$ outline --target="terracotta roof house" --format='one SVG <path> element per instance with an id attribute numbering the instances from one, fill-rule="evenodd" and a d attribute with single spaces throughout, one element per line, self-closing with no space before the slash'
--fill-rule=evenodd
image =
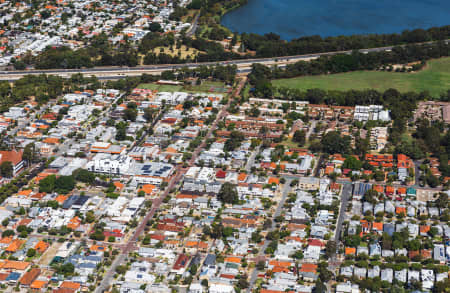
<path id="1" fill-rule="evenodd" d="M 71 289 L 67 288 L 57 288 L 59 289 L 55 289 L 51 292 L 56 293 L 74 293 L 76 290 Z"/>
<path id="2" fill-rule="evenodd" d="M 35 279 L 40 275 L 41 271 L 39 268 L 32 268 L 31 270 L 23 274 L 19 281 L 21 285 L 22 286 L 26 287 L 30 287 L 30 286 Z"/>
<path id="3" fill-rule="evenodd" d="M 14 240 L 13 240 L 11 244 L 5 249 L 6 252 L 10 252 L 13 253 L 17 251 L 22 245 L 25 242 L 22 240 L 16 239 Z"/>
<path id="4" fill-rule="evenodd" d="M 60 288 L 73 290 L 75 291 L 80 289 L 81 285 L 79 283 L 68 281 L 63 281 L 65 282 L 61 283 Z"/>
<path id="5" fill-rule="evenodd" d="M 71 219 L 67 225 L 67 227 L 73 230 L 75 230 L 80 226 L 82 221 L 81 220 L 78 216 L 75 216 L 75 217 Z"/>
<path id="6" fill-rule="evenodd" d="M 48 243 L 41 240 L 42 241 L 40 241 L 36 244 L 35 249 L 38 253 L 42 253 L 46 251 L 48 249 L 49 245 Z"/>
<path id="7" fill-rule="evenodd" d="M 279 185 L 279 178 L 274 177 L 270 177 L 268 180 L 268 184 L 272 184 Z"/>
<path id="8" fill-rule="evenodd" d="M 30 289 L 38 291 L 42 291 L 46 286 L 47 285 L 47 281 L 41 280 L 35 280 L 31 283 L 30 288 Z"/>
<path id="9" fill-rule="evenodd" d="M 5 261 L 0 263 L 0 268 L 2 268 L 6 270 L 19 270 L 23 271 L 27 269 L 28 268 L 30 264 L 29 262 L 17 261 L 9 260 L 5 260 Z"/>
<path id="10" fill-rule="evenodd" d="M 346 247 L 345 250 L 345 255 L 355 255 L 356 253 L 356 248 L 352 247 Z"/>
<path id="11" fill-rule="evenodd" d="M 11 151 L 0 151 L 0 164 L 4 163 L 5 162 L 11 162 L 13 166 L 13 177 L 17 175 L 21 170 L 24 166 L 24 163 L 22 157 L 22 151 L 16 152 L 18 151 L 13 150 Z"/>

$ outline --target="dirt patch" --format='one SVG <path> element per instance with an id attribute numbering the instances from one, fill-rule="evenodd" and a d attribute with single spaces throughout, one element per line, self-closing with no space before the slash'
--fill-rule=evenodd
<path id="1" fill-rule="evenodd" d="M 58 250 L 62 244 L 63 243 L 55 242 L 54 242 L 41 257 L 38 263 L 40 265 L 48 266 L 50 264 Z"/>

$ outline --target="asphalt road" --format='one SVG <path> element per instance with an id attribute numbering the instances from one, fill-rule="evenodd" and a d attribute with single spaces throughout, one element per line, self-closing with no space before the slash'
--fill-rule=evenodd
<path id="1" fill-rule="evenodd" d="M 269 231 L 268 232 L 274 231 L 276 228 L 276 223 L 274 219 L 280 215 L 287 197 L 291 189 L 290 184 L 292 180 L 291 178 L 288 178 L 285 183 L 283 187 L 282 196 L 282 198 L 278 204 L 278 205 L 275 212 L 272 217 L 272 225 Z M 247 290 L 247 293 L 251 293 L 252 290 L 257 279 L 258 271 L 256 267 L 255 267 L 251 274 L 249 282 L 249 286 Z M 266 240 L 265 240 L 263 245 L 260 249 L 257 257 L 254 257 L 257 259 L 264 256 L 265 254 L 264 250 L 265 251 L 270 241 Z"/>
<path id="2" fill-rule="evenodd" d="M 259 145 L 254 149 L 248 159 L 246 164 L 245 169 L 247 173 L 250 173 L 251 169 L 254 164 L 255 159 L 257 155 L 258 155 L 260 151 L 261 145 Z"/>
<path id="3" fill-rule="evenodd" d="M 195 34 L 197 29 L 198 29 L 198 20 L 201 13 L 197 13 L 197 14 L 194 21 L 192 26 L 191 28 L 186 34 L 187 37 L 191 37 Z"/>
<path id="4" fill-rule="evenodd" d="M 348 202 L 351 198 L 352 197 L 353 185 L 352 183 L 345 183 L 347 184 L 343 184 L 343 189 L 341 195 L 341 205 L 339 213 L 339 215 L 336 227 L 335 236 L 335 242 L 339 244 L 342 227 L 343 223 L 348 203 Z"/>

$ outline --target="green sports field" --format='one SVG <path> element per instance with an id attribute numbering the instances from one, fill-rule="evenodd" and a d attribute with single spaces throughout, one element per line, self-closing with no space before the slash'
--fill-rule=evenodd
<path id="1" fill-rule="evenodd" d="M 326 90 L 347 90 L 354 89 L 358 90 L 367 89 L 375 89 L 381 91 L 391 88 L 394 88 L 402 92 L 414 91 L 419 92 L 427 90 L 434 96 L 438 96 L 442 93 L 450 89 L 450 57 L 429 61 L 424 69 L 418 72 L 412 73 L 381 72 L 379 71 L 361 71 L 337 74 L 301 77 L 289 79 L 272 80 L 274 86 L 288 87 L 303 90 L 315 88 L 320 88 Z"/>

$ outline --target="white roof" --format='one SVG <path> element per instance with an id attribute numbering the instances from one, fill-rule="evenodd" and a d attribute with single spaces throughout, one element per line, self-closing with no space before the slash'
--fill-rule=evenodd
<path id="1" fill-rule="evenodd" d="M 104 142 L 95 142 L 92 146 L 92 147 L 97 148 L 108 148 L 110 145 L 110 143 Z"/>

